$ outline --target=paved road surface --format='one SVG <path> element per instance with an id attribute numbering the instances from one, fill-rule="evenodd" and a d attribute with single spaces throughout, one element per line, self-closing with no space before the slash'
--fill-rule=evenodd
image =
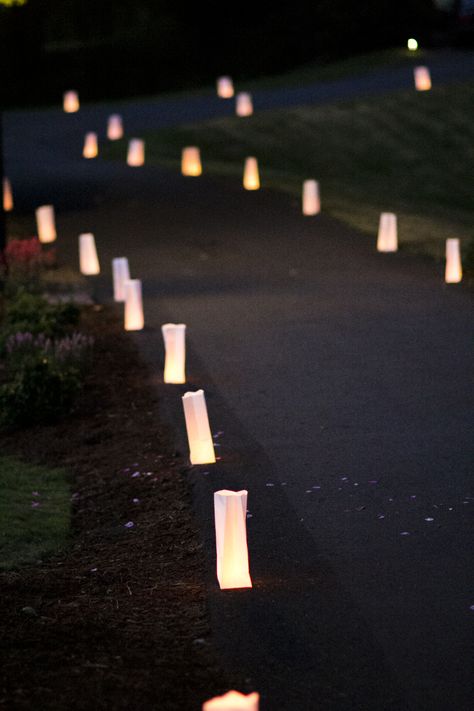
<path id="1" fill-rule="evenodd" d="M 109 294 L 109 264 L 112 257 L 128 254 L 133 273 L 144 281 L 147 328 L 136 340 L 156 369 L 165 411 L 176 427 L 179 446 L 185 451 L 179 396 L 184 388 L 160 386 L 162 359 L 160 324 L 169 320 L 188 323 L 190 387 L 205 387 L 213 432 L 223 431 L 217 440 L 221 459 L 215 467 L 202 467 L 190 472 L 210 554 L 209 585 L 216 641 L 228 663 L 240 667 L 265 700 L 264 709 L 423 711 L 469 711 L 472 707 L 472 582 L 469 550 L 470 538 L 472 435 L 468 427 L 473 398 L 468 379 L 471 367 L 472 317 L 470 294 L 461 286 L 445 287 L 439 265 L 402 255 L 377 255 L 373 242 L 324 217 L 302 218 L 297 202 L 269 192 L 246 193 L 233 180 L 185 179 L 157 168 L 129 169 L 124 165 L 79 159 L 83 131 L 100 127 L 110 108 L 89 108 L 75 117 L 56 112 L 18 113 L 7 116 L 7 167 L 16 188 L 18 205 L 28 210 L 47 200 L 58 204 L 59 247 L 65 257 L 76 262 L 77 233 L 94 230 L 106 274 L 98 281 L 101 294 Z M 253 590 L 220 593 L 212 571 L 212 490 L 225 487 L 249 489 L 249 538 Z M 181 102 L 131 106 L 124 113 L 132 130 L 221 113 L 221 104 L 210 98 L 198 98 L 185 109 Z M 304 92 L 262 94 L 261 107 L 287 104 L 334 96 L 336 82 Z M 367 91 L 363 80 L 339 82 L 339 98 Z M 382 85 L 399 88 L 392 72 Z"/>

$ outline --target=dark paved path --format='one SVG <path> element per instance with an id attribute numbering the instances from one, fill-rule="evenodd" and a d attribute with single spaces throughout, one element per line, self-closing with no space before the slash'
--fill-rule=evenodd
<path id="1" fill-rule="evenodd" d="M 215 468 L 196 468 L 191 475 L 210 553 L 209 589 L 217 643 L 230 664 L 240 667 L 263 696 L 266 710 L 469 711 L 472 707 L 472 587 L 470 541 L 472 434 L 467 426 L 472 409 L 471 369 L 472 315 L 470 295 L 462 286 L 444 287 L 441 266 L 402 255 L 377 255 L 373 242 L 323 216 L 305 220 L 288 198 L 267 192 L 247 194 L 235 182 L 184 178 L 151 167 L 133 171 L 122 165 L 78 159 L 85 125 L 93 130 L 109 111 L 91 110 L 70 118 L 57 112 L 11 115 L 7 121 L 8 170 L 18 188 L 18 203 L 28 210 L 46 200 L 57 203 L 60 251 L 75 262 L 78 232 L 94 230 L 105 274 L 98 282 L 102 295 L 110 294 L 110 258 L 128 253 L 133 273 L 144 280 L 147 329 L 136 340 L 155 367 L 165 409 L 184 443 L 179 387 L 160 386 L 162 359 L 160 324 L 171 319 L 188 323 L 190 387 L 205 387 L 213 431 L 224 431 L 218 440 L 222 459 Z M 219 592 L 212 570 L 212 490 L 224 487 L 249 489 L 251 570 L 255 586 L 252 591 Z M 143 126 L 181 119 L 181 104 L 171 105 L 159 115 L 143 113 Z M 220 109 L 211 99 L 199 99 L 182 119 L 190 118 L 200 101 L 211 115 Z M 140 128 L 139 110 L 129 122 Z"/>

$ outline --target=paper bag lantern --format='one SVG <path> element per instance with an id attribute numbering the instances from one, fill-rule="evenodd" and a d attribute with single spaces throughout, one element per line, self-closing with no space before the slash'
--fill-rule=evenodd
<path id="1" fill-rule="evenodd" d="M 246 190 L 258 190 L 260 186 L 259 172 L 257 159 L 254 157 L 248 157 L 245 162 L 244 171 L 243 181 L 243 185 Z"/>
<path id="2" fill-rule="evenodd" d="M 237 492 L 226 490 L 221 490 L 214 493 L 214 505 L 216 540 L 217 566 L 217 577 L 221 589 L 245 588 L 252 587 L 249 571 L 246 525 L 247 501 L 248 492 L 244 490 Z"/>
<path id="3" fill-rule="evenodd" d="M 451 238 L 446 240 L 446 256 L 445 279 L 446 283 L 459 283 L 462 279 L 462 266 L 460 250 L 460 241 L 456 238 Z"/>
<path id="4" fill-rule="evenodd" d="M 118 302 L 125 302 L 125 284 L 130 278 L 129 266 L 128 259 L 124 257 L 119 258 L 114 258 L 112 262 L 114 296 L 114 300 Z"/>
<path id="5" fill-rule="evenodd" d="M 125 313 L 124 311 L 125 321 L 124 326 L 126 331 L 135 331 L 142 330 L 144 326 L 144 321 L 142 295 L 142 285 L 141 280 L 135 279 L 131 279 L 125 282 Z"/>
<path id="6" fill-rule="evenodd" d="M 170 384 L 182 384 L 186 382 L 185 373 L 185 338 L 186 324 L 177 324 L 169 323 L 162 326 L 162 332 L 164 341 L 165 351 L 164 382 Z"/>
<path id="7" fill-rule="evenodd" d="M 234 91 L 233 80 L 228 76 L 222 76 L 217 79 L 217 93 L 220 98 L 228 99 L 234 97 Z"/>
<path id="8" fill-rule="evenodd" d="M 203 704 L 202 711 L 259 711 L 259 694 L 255 692 L 248 695 L 244 695 L 236 691 L 230 691 L 222 696 L 211 699 Z"/>
<path id="9" fill-rule="evenodd" d="M 107 129 L 107 138 L 110 140 L 117 140 L 123 138 L 123 127 L 122 118 L 119 114 L 114 114 L 109 116 L 108 120 Z"/>
<path id="10" fill-rule="evenodd" d="M 79 100 L 78 95 L 76 91 L 66 91 L 63 96 L 63 108 L 66 113 L 73 113 L 79 111 Z"/>
<path id="11" fill-rule="evenodd" d="M 182 397 L 190 454 L 190 460 L 192 464 L 200 464 L 215 463 L 215 457 L 214 446 L 209 424 L 207 409 L 205 399 L 204 392 L 202 389 L 195 392 L 188 392 Z"/>
<path id="12" fill-rule="evenodd" d="M 407 42 L 407 46 L 408 50 L 412 51 L 416 51 L 418 48 L 418 44 L 417 40 L 413 38 L 409 38 Z"/>
<path id="13" fill-rule="evenodd" d="M 80 272 L 85 275 L 95 275 L 100 273 L 100 268 L 96 248 L 94 236 L 92 233 L 86 233 L 79 235 L 79 246 L 80 268 Z"/>
<path id="14" fill-rule="evenodd" d="M 54 207 L 51 205 L 45 205 L 36 209 L 36 217 L 38 236 L 40 242 L 45 243 L 49 243 L 55 241 L 57 236 L 55 222 L 55 218 Z"/>
<path id="15" fill-rule="evenodd" d="M 252 98 L 250 94 L 245 92 L 237 93 L 236 100 L 236 115 L 240 117 L 245 117 L 249 116 L 253 114 L 253 103 Z"/>
<path id="16" fill-rule="evenodd" d="M 200 149 L 197 147 L 187 147 L 182 150 L 181 168 L 183 176 L 199 176 L 202 172 L 202 168 L 200 154 Z"/>
<path id="17" fill-rule="evenodd" d="M 90 132 L 86 134 L 84 143 L 83 152 L 83 157 L 88 159 L 95 158 L 98 154 L 98 145 L 97 134 L 94 132 Z"/>
<path id="18" fill-rule="evenodd" d="M 141 139 L 131 139 L 129 143 L 127 162 L 128 165 L 134 167 L 138 167 L 143 165 L 145 161 L 145 142 Z"/>
<path id="19" fill-rule="evenodd" d="M 428 68 L 424 66 L 419 66 L 414 68 L 414 74 L 415 86 L 417 91 L 425 91 L 430 90 L 432 85 L 431 80 L 430 72 Z"/>
<path id="20" fill-rule="evenodd" d="M 382 252 L 396 252 L 398 248 L 397 225 L 397 216 L 393 213 L 385 213 L 380 214 L 377 244 L 377 251 Z"/>
<path id="21" fill-rule="evenodd" d="M 3 177 L 3 210 L 6 212 L 12 211 L 14 206 L 12 189 L 10 181 L 7 177 Z"/>
<path id="22" fill-rule="evenodd" d="M 303 214 L 306 216 L 312 216 L 320 213 L 321 207 L 320 203 L 319 184 L 316 180 L 306 180 L 303 184 L 302 207 Z"/>

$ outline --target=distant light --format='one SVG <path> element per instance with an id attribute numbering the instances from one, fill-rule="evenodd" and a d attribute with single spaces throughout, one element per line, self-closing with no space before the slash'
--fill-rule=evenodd
<path id="1" fill-rule="evenodd" d="M 416 51 L 418 48 L 418 43 L 416 39 L 412 38 L 409 38 L 407 42 L 407 46 L 410 51 Z"/>

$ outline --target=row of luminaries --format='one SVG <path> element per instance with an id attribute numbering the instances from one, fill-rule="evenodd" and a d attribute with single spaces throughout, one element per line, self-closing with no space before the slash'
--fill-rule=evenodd
<path id="1" fill-rule="evenodd" d="M 384 212 L 380 216 L 377 243 L 377 251 L 382 252 L 396 252 L 398 248 L 397 216 L 393 213 Z M 86 275 L 94 275 L 100 273 L 100 267 L 95 244 L 94 236 L 90 234 L 82 234 L 79 238 L 80 271 Z M 446 255 L 445 278 L 446 283 L 459 283 L 462 279 L 462 267 L 460 249 L 460 240 L 456 238 L 447 238 L 446 243 Z M 55 213 L 53 205 L 44 205 L 36 209 L 37 228 L 39 240 L 43 243 L 53 242 L 56 238 Z M 319 184 L 314 180 L 307 180 L 303 182 L 302 201 L 302 211 L 305 216 L 312 216 L 319 214 L 321 207 Z M 246 162 L 244 174 L 244 187 L 249 190 L 257 188 L 259 184 L 258 165 L 256 159 L 249 158 Z M 6 212 L 14 208 L 11 187 L 8 179 L 4 179 L 3 190 L 3 201 Z M 195 175 L 199 173 L 193 172 L 184 174 Z"/>
<path id="2" fill-rule="evenodd" d="M 247 117 L 252 115 L 254 110 L 252 95 L 247 92 L 241 92 L 236 95 L 235 110 L 236 116 Z M 138 166 L 144 164 L 144 142 L 140 139 L 130 139 L 127 161 L 129 165 Z M 432 85 L 430 71 L 426 66 L 414 67 L 415 88 L 419 91 L 425 91 L 430 90 Z M 124 133 L 122 117 L 116 113 L 108 117 L 107 130 L 107 139 L 112 140 L 122 139 Z M 95 158 L 98 154 L 98 137 L 96 132 L 89 132 L 85 135 L 83 150 L 83 158 Z M 222 77 L 217 80 L 217 92 L 219 97 L 226 99 L 234 96 L 233 80 L 229 77 Z M 64 94 L 63 105 L 64 111 L 70 114 L 79 110 L 79 99 L 76 91 L 69 91 Z"/>
<path id="3" fill-rule="evenodd" d="M 248 588 L 252 587 L 249 569 L 246 527 L 247 503 L 247 491 L 220 490 L 214 493 L 214 509 L 217 561 L 217 577 L 221 589 Z M 190 452 L 191 465 L 216 463 L 214 444 L 209 422 L 204 392 L 201 388 L 195 392 L 186 392 L 182 398 Z M 131 279 L 128 258 L 120 257 L 112 260 L 114 300 L 125 304 L 125 330 L 138 331 L 143 329 L 144 323 L 141 283 L 139 279 Z M 165 347 L 164 382 L 168 384 L 182 384 L 186 383 L 185 366 L 186 353 L 185 338 L 186 324 L 170 324 L 161 326 Z M 256 692 L 246 695 L 236 691 L 231 691 L 223 696 L 211 699 L 203 704 L 203 711 L 231 711 L 236 710 L 259 711 L 259 696 Z M 90 232 L 79 236 L 80 271 L 86 275 L 98 274 L 100 270 L 94 236 Z M 37 210 L 38 230 L 41 239 L 47 236 L 47 242 L 55 241 L 56 237 L 54 210 L 52 206 L 43 206 Z"/>

